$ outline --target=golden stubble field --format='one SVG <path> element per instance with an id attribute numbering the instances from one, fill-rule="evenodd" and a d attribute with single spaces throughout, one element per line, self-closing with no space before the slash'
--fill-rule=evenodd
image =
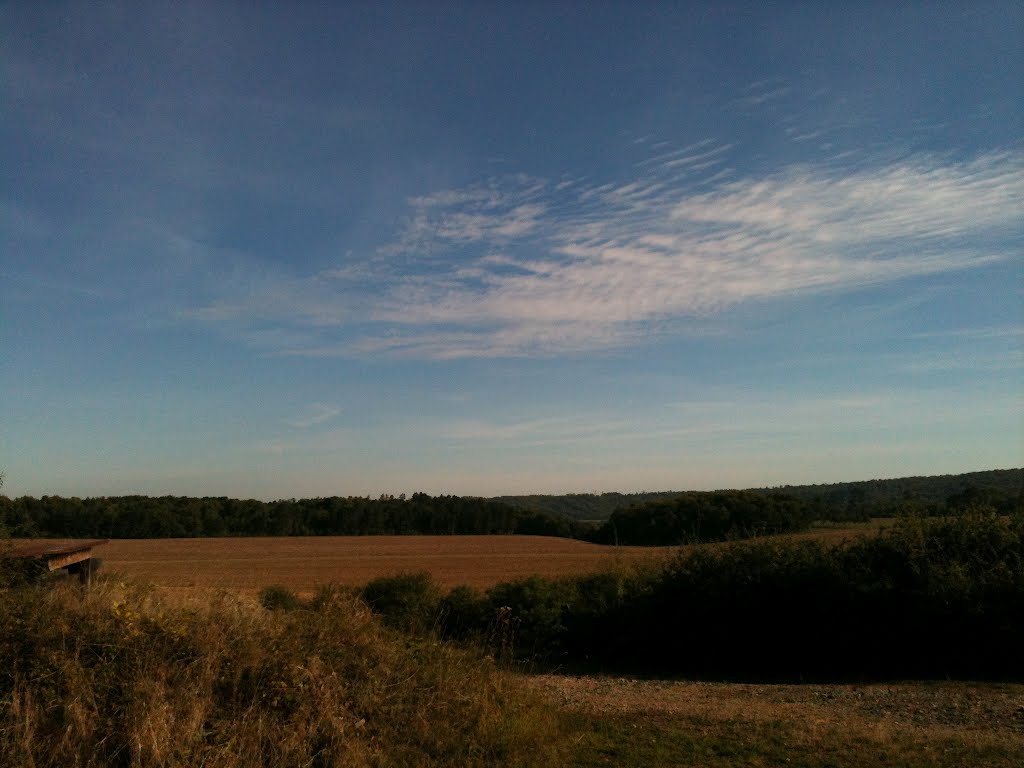
<path id="1" fill-rule="evenodd" d="M 648 564 L 655 565 L 678 554 L 684 547 L 604 546 L 571 539 L 535 536 L 413 536 L 240 537 L 124 540 L 118 538 L 98 547 L 94 553 L 103 560 L 102 572 L 173 589 L 221 589 L 255 592 L 269 585 L 280 585 L 304 593 L 326 584 L 362 585 L 374 578 L 404 572 L 428 571 L 443 588 L 465 585 L 481 588 L 534 575 L 549 577 L 569 576 Z M 880 529 L 891 521 L 875 520 L 870 523 L 816 529 L 791 537 L 820 539 L 832 544 Z M 15 546 L 33 543 L 60 544 L 71 539 L 13 540 Z"/>
<path id="2" fill-rule="evenodd" d="M 415 571 L 428 571 L 442 587 L 466 585 L 482 588 L 536 574 L 551 577 L 589 573 L 647 562 L 657 562 L 671 556 L 678 548 L 610 547 L 568 539 L 533 536 L 365 536 L 357 537 L 210 538 L 139 540 L 112 540 L 96 549 L 103 571 L 170 588 L 216 588 L 247 591 L 278 584 L 305 593 L 327 583 L 361 585 L 378 576 Z"/>

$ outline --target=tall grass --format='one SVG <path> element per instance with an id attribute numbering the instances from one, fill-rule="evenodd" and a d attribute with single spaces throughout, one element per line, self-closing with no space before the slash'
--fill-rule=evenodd
<path id="1" fill-rule="evenodd" d="M 272 612 L 251 601 L 223 594 L 207 604 L 171 605 L 145 589 L 106 582 L 86 594 L 71 584 L 54 589 L 28 588 L 0 592 L 0 766 L 146 766 L 227 768 L 263 766 L 436 766 L 558 765 L 559 720 L 488 660 L 426 638 L 414 639 L 385 628 L 351 593 L 327 589 L 305 608 Z"/>

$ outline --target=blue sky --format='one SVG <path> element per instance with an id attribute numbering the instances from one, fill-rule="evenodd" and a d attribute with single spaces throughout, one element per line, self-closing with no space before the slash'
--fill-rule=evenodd
<path id="1" fill-rule="evenodd" d="M 1024 464 L 1024 100 L 1024 11 L 1019 4 L 572 4 L 488 4 L 103 4 L 7 3 L 0 7 L 0 457 L 8 495 L 182 494 L 271 498 L 412 492 L 474 494 L 742 487 L 959 472 Z"/>

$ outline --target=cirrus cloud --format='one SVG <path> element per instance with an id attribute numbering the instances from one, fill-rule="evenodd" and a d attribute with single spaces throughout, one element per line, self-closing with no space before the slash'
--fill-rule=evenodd
<path id="1" fill-rule="evenodd" d="M 240 299 L 231 296 L 195 311 L 197 316 L 239 323 L 271 323 L 310 335 L 306 342 L 282 347 L 279 352 L 309 356 L 386 354 L 427 358 L 543 356 L 633 345 L 677 329 L 680 320 L 709 315 L 750 300 L 775 299 L 802 293 L 844 289 L 981 266 L 1020 255 L 1020 211 L 1024 209 L 1024 153 L 995 152 L 960 161 L 920 154 L 885 164 L 793 166 L 765 176 L 737 178 L 728 165 L 729 146 L 704 141 L 643 166 L 635 179 L 597 184 L 570 178 L 549 181 L 519 174 L 412 199 L 408 221 L 396 239 L 355 270 L 350 267 L 298 279 Z"/>

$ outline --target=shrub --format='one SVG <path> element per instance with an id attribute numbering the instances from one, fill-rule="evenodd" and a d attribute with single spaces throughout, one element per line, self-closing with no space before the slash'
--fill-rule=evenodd
<path id="1" fill-rule="evenodd" d="M 361 590 L 360 597 L 375 612 L 381 615 L 387 626 L 414 632 L 425 632 L 434 627 L 437 619 L 441 598 L 441 591 L 434 583 L 428 572 L 402 574 L 374 579 Z"/>
<path id="2" fill-rule="evenodd" d="M 559 657 L 559 641 L 565 630 L 563 618 L 573 600 L 575 592 L 573 583 L 569 580 L 550 580 L 534 576 L 517 582 L 499 584 L 488 591 L 487 597 L 492 623 L 488 629 L 494 640 L 500 644 L 506 652 L 512 647 L 519 658 L 550 661 Z"/>
<path id="3" fill-rule="evenodd" d="M 285 587 L 278 585 L 273 585 L 263 589 L 260 594 L 260 602 L 262 606 L 268 610 L 294 610 L 301 607 L 302 603 L 295 593 Z"/>
<path id="4" fill-rule="evenodd" d="M 0 589 L 7 588 L 16 588 L 39 583 L 45 580 L 50 575 L 45 567 L 40 561 L 30 558 L 18 558 L 4 557 L 0 549 Z"/>
<path id="5" fill-rule="evenodd" d="M 483 640 L 484 630 L 489 621 L 490 611 L 483 595 L 477 590 L 467 586 L 460 586 L 453 589 L 441 599 L 438 609 L 438 625 L 442 635 L 447 638 L 463 640 L 472 639 Z"/>

